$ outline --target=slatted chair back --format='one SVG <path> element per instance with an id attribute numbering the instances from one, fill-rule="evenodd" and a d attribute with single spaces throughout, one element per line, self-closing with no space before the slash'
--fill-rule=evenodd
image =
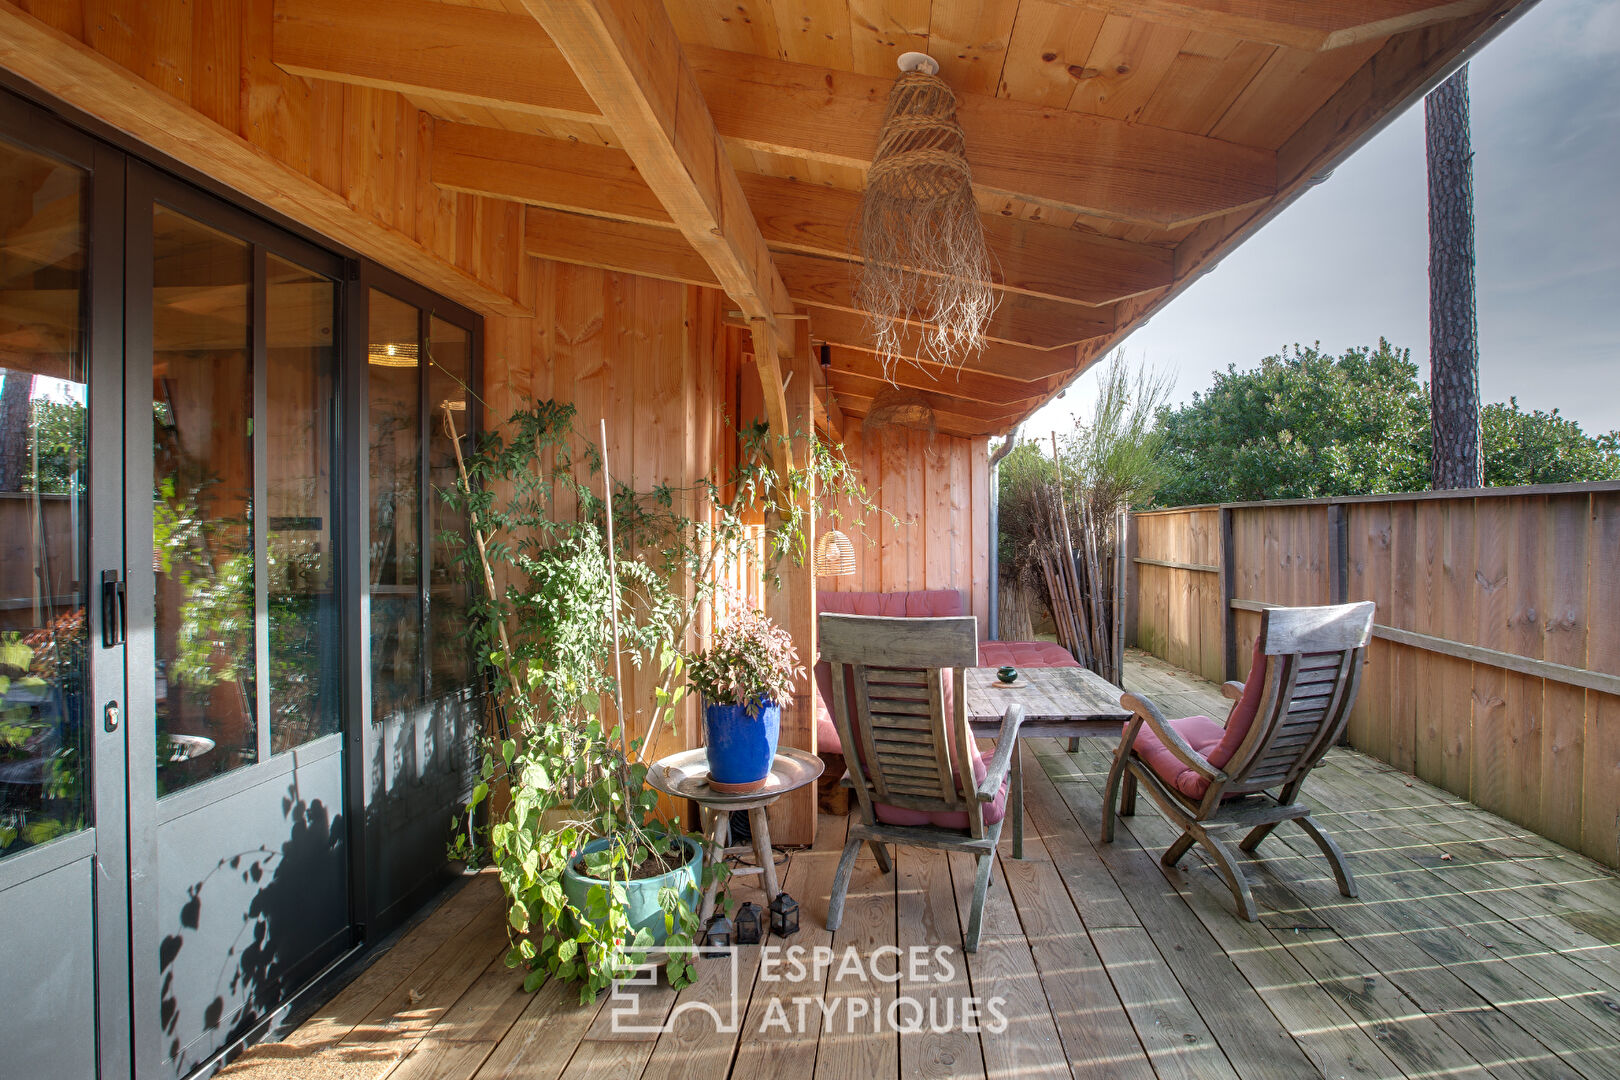
<path id="1" fill-rule="evenodd" d="M 1204 802 L 1210 808 L 1231 795 L 1294 787 L 1341 737 L 1357 694 L 1376 606 L 1371 602 L 1332 606 L 1277 608 L 1263 612 L 1260 645 L 1266 667 L 1263 695 L 1248 733 L 1224 768 L 1228 781 L 1211 785 Z"/>
<path id="2" fill-rule="evenodd" d="M 971 617 L 897 618 L 823 613 L 819 618 L 819 657 L 831 664 L 834 716 L 864 823 L 873 826 L 875 803 L 924 812 L 966 812 L 972 838 L 985 836 L 982 804 L 976 799 L 970 728 L 965 715 L 965 669 L 977 664 L 977 620 Z"/>

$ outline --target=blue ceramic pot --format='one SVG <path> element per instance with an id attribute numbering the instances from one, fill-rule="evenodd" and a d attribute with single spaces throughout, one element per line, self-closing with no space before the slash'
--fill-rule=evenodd
<path id="1" fill-rule="evenodd" d="M 762 787 L 769 774 L 778 744 L 780 725 L 780 705 L 768 702 L 751 715 L 745 705 L 705 704 L 706 744 L 710 784 L 717 790 L 733 793 L 742 793 Z"/>
<path id="2" fill-rule="evenodd" d="M 662 875 L 622 884 L 626 894 L 626 915 L 633 929 L 647 929 L 652 936 L 654 945 L 663 945 L 666 939 L 665 916 L 658 899 L 661 889 L 669 886 L 681 892 L 689 908 L 697 912 L 701 898 L 699 891 L 702 853 L 701 847 L 692 839 L 683 837 L 681 841 L 687 856 L 685 863 Z M 593 886 L 606 888 L 609 883 L 579 873 L 575 868 L 576 855 L 565 868 L 562 877 L 563 894 L 581 911 L 585 910 L 588 893 Z M 612 842 L 610 838 L 604 837 L 589 842 L 581 850 L 581 854 L 594 852 L 605 848 Z"/>

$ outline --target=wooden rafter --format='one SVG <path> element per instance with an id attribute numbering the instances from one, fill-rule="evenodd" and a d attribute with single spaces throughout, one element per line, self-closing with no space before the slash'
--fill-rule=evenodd
<path id="1" fill-rule="evenodd" d="M 793 335 L 784 332 L 778 318 L 793 311 L 791 299 L 749 208 L 693 74 L 663 6 L 630 0 L 523 0 L 584 86 L 677 227 L 749 320 L 769 424 L 779 437 L 773 444 L 777 467 L 785 472 L 792 460 L 788 439 L 793 433 L 782 383 L 781 357 L 792 355 Z"/>
<path id="2" fill-rule="evenodd" d="M 672 220 L 621 149 L 446 121 L 434 124 L 431 177 L 440 187 L 567 211 L 672 229 Z M 1002 290 L 1045 299 L 1100 306 L 1170 284 L 1172 250 L 989 213 L 981 219 Z M 750 208 L 772 250 L 852 259 L 852 224 L 859 215 L 860 194 L 788 179 L 745 173 L 738 175 Z"/>
<path id="3" fill-rule="evenodd" d="M 1334 49 L 1382 38 L 1472 14 L 1486 7 L 1490 0 L 1128 0 L 1058 0 L 1068 6 L 1116 10 L 1134 17 L 1226 34 L 1251 41 L 1311 51 Z"/>
<path id="4" fill-rule="evenodd" d="M 979 353 L 964 360 L 963 371 L 982 372 L 1021 382 L 1044 382 L 1056 378 L 1061 382 L 1077 370 L 1079 350 L 1074 347 L 1040 350 L 989 341 Z M 873 352 L 869 328 L 860 314 L 829 308 L 812 311 L 811 332 L 818 340 L 869 353 Z M 902 344 L 902 355 L 913 358 L 921 356 L 920 335 L 914 335 Z"/>
<path id="5" fill-rule="evenodd" d="M 708 260 L 676 231 L 617 220 L 598 219 L 541 208 L 530 208 L 526 217 L 525 250 L 536 257 L 700 285 L 724 285 Z M 989 322 L 988 335 L 993 341 L 1039 349 L 1058 348 L 1112 333 L 1115 328 L 1113 308 L 1080 305 L 1003 292 L 1000 306 Z M 848 261 L 777 251 L 772 259 L 794 303 L 858 313 L 854 291 L 856 266 Z"/>
<path id="6" fill-rule="evenodd" d="M 6 2 L 0 4 L 0 67 L 102 122 L 130 134 L 182 164 L 227 185 L 351 249 L 408 272 L 424 284 L 486 315 L 532 315 L 525 305 L 439 257 L 408 236 L 366 214 L 358 214 L 344 197 L 145 81 L 111 59 Z"/>
<path id="7" fill-rule="evenodd" d="M 958 109 L 978 190 L 1105 218 L 1164 227 L 1186 224 L 1264 202 L 1276 192 L 1274 153 L 1194 134 L 974 94 L 960 94 Z M 612 122 L 596 104 L 584 105 L 555 58 L 570 51 L 524 17 L 424 0 L 277 0 L 273 59 L 287 71 L 304 76 L 380 87 L 491 108 L 585 122 Z M 869 165 L 891 82 L 887 79 L 709 48 L 689 48 L 681 54 L 691 84 L 727 143 L 855 168 Z"/>

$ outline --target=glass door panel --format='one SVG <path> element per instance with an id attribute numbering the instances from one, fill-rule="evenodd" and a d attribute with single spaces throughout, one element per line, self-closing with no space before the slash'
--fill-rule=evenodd
<path id="1" fill-rule="evenodd" d="M 469 576 L 457 563 L 457 549 L 443 540 L 447 533 L 465 537 L 470 528 L 465 514 L 446 503 L 443 493 L 454 489 L 459 477 L 458 452 L 464 457 L 473 452 L 470 335 L 466 330 L 433 316 L 429 324 L 428 402 L 430 406 L 428 452 L 430 482 L 432 487 L 428 536 L 431 552 L 430 578 L 428 596 L 431 652 L 429 697 L 441 695 L 471 683 L 473 650 L 469 648 Z"/>
<path id="2" fill-rule="evenodd" d="M 0 859 L 86 827 L 90 824 L 89 746 L 85 729 L 87 665 L 87 498 L 88 378 L 84 344 L 85 206 L 86 174 L 80 169 L 0 141 Z"/>
<path id="3" fill-rule="evenodd" d="M 420 354 L 420 310 L 375 289 L 370 294 L 368 367 L 370 493 L 369 584 L 373 720 L 379 720 L 418 703 L 423 697 L 422 644 L 420 520 L 422 492 Z"/>
<path id="4" fill-rule="evenodd" d="M 253 489 L 253 372 L 251 330 L 252 259 L 250 245 L 161 205 L 153 211 L 152 323 L 152 407 L 154 436 L 153 571 L 156 576 L 155 622 L 158 795 L 164 795 L 258 760 Z"/>
<path id="5" fill-rule="evenodd" d="M 334 572 L 333 431 L 336 283 L 271 254 L 267 259 L 266 288 L 267 363 L 273 377 L 267 380 L 265 430 L 267 449 L 267 563 L 269 660 L 270 748 L 273 755 L 341 730 L 340 631 Z"/>

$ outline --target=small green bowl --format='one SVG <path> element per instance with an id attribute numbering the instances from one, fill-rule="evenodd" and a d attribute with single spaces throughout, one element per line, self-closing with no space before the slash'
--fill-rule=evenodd
<path id="1" fill-rule="evenodd" d="M 998 669 L 996 674 L 998 679 L 1001 683 L 1008 684 L 1012 683 L 1017 680 L 1018 674 L 1017 669 L 1011 666 L 1003 666 Z"/>

